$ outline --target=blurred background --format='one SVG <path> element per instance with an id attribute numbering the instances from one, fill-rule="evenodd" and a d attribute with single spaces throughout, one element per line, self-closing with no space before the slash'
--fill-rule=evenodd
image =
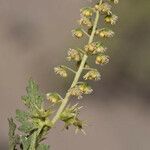
<path id="1" fill-rule="evenodd" d="M 92 84 L 94 91 L 93 95 L 84 98 L 81 103 L 84 107 L 81 113 L 82 118 L 88 121 L 88 127 L 86 127 L 86 136 L 79 134 L 74 136 L 74 130 L 65 131 L 61 131 L 62 126 L 58 125 L 56 129 L 52 130 L 47 140 L 53 150 L 86 150 L 146 150 L 150 149 L 150 53 L 149 49 L 150 45 L 150 0 L 123 0 L 115 7 L 114 11 L 119 17 L 119 23 L 113 29 L 116 33 L 116 37 L 108 41 L 109 52 L 111 59 L 111 63 L 101 69 L 102 77 L 102 81 L 90 84 Z M 14 116 L 16 108 L 24 108 L 21 102 L 20 97 L 25 94 L 25 88 L 28 80 L 31 76 L 39 83 L 40 87 L 44 93 L 55 91 L 64 93 L 70 85 L 71 79 L 62 79 L 54 75 L 53 71 L 53 67 L 60 64 L 65 63 L 65 58 L 67 50 L 75 47 L 79 43 L 72 38 L 70 32 L 75 26 L 80 16 L 79 11 L 80 8 L 91 5 L 88 0 L 11 0 L 0 0 L 0 100 L 0 150 L 8 150 L 8 128 L 7 117 Z"/>

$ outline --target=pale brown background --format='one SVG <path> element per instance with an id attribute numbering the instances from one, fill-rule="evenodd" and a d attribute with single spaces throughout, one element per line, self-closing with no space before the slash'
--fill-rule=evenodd
<path id="1" fill-rule="evenodd" d="M 119 23 L 114 29 L 116 32 L 116 36 L 109 45 L 111 58 L 111 63 L 102 70 L 103 80 L 100 82 L 92 84 L 94 89 L 94 94 L 88 97 L 84 98 L 83 102 L 85 107 L 82 112 L 82 118 L 88 121 L 89 126 L 86 128 L 87 136 L 79 134 L 75 136 L 73 131 L 61 131 L 62 126 L 59 126 L 51 132 L 47 141 L 51 146 L 51 150 L 128 150 L 150 150 L 150 101 L 150 53 L 149 49 L 150 45 L 150 0 L 122 0 L 114 11 L 119 14 Z M 53 67 L 64 62 L 65 55 L 69 47 L 74 47 L 77 43 L 71 36 L 70 32 L 75 26 L 76 21 L 79 17 L 79 9 L 90 4 L 87 0 L 0 0 L 0 100 L 0 150 L 4 150 L 8 149 L 7 144 L 8 139 L 7 134 L 8 131 L 7 118 L 13 115 L 16 108 L 24 108 L 19 98 L 25 94 L 25 89 L 28 79 L 32 76 L 39 84 L 43 92 L 57 91 L 63 93 L 70 84 L 70 80 L 62 80 L 58 77 L 54 77 Z"/>

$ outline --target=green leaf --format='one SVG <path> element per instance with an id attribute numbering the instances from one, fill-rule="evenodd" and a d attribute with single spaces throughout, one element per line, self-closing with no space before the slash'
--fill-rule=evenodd
<path id="1" fill-rule="evenodd" d="M 14 150 L 16 146 L 16 140 L 15 136 L 16 124 L 14 122 L 12 118 L 10 118 L 9 120 L 8 118 L 9 126 L 9 150 Z"/>
<path id="2" fill-rule="evenodd" d="M 36 129 L 36 127 L 30 122 L 24 122 L 18 129 L 18 130 L 23 132 L 28 133 Z"/>
<path id="3" fill-rule="evenodd" d="M 31 142 L 31 136 L 30 136 L 27 138 L 26 136 L 22 136 L 21 138 L 21 142 L 23 147 L 23 150 L 28 150 L 29 147 Z"/>
<path id="4" fill-rule="evenodd" d="M 49 150 L 49 145 L 44 144 L 40 144 L 37 149 L 38 150 Z"/>
<path id="5" fill-rule="evenodd" d="M 28 112 L 22 111 L 18 109 L 16 111 L 16 117 L 17 121 L 19 121 L 21 123 L 25 122 L 29 119 L 30 115 Z"/>
<path id="6" fill-rule="evenodd" d="M 35 81 L 34 81 L 31 79 L 30 78 L 28 85 L 26 89 L 27 93 L 27 95 L 22 97 L 23 102 L 24 102 L 27 107 L 33 109 L 31 110 L 35 110 L 39 108 L 40 109 L 42 105 L 43 100 L 44 102 L 44 98 L 43 96 L 39 90 L 39 88 Z"/>

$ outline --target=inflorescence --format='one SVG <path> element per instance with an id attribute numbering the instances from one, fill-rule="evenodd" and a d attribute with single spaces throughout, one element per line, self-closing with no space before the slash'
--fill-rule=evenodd
<path id="1" fill-rule="evenodd" d="M 72 105 L 69 101 L 71 97 L 76 97 L 80 100 L 86 94 L 91 94 L 93 91 L 92 87 L 89 85 L 88 80 L 92 80 L 96 81 L 101 79 L 101 74 L 98 69 L 92 67 L 88 61 L 88 57 L 94 57 L 96 65 L 102 66 L 108 63 L 110 58 L 107 54 L 107 49 L 103 42 L 102 43 L 103 39 L 107 39 L 113 37 L 115 33 L 110 29 L 110 25 L 115 25 L 118 19 L 118 18 L 112 11 L 112 7 L 111 3 L 118 4 L 118 0 L 100 0 L 97 4 L 92 7 L 85 7 L 80 10 L 81 16 L 80 20 L 78 21 L 79 27 L 73 30 L 72 33 L 73 37 L 79 40 L 83 38 L 87 38 L 88 42 L 84 46 L 80 48 L 69 48 L 67 55 L 66 60 L 70 62 L 74 62 L 75 66 L 73 69 L 67 66 L 63 65 L 58 66 L 54 68 L 55 73 L 62 77 L 67 78 L 69 74 L 67 73 L 72 72 L 74 76 L 73 82 L 63 98 L 58 92 L 48 93 L 44 96 L 39 90 L 38 85 L 31 79 L 27 88 L 27 95 L 21 98 L 28 109 L 27 111 L 17 110 L 16 113 L 16 118 L 20 125 L 19 129 L 22 133 L 22 135 L 15 134 L 16 126 L 13 119 L 9 119 L 10 132 L 9 133 L 9 150 L 16 150 L 18 144 L 22 150 L 48 150 L 50 146 L 41 143 L 48 132 L 51 128 L 53 128 L 58 120 L 63 121 L 65 129 L 69 129 L 71 126 L 75 126 L 76 131 L 80 130 L 80 131 L 84 132 L 83 128 L 86 123 L 79 118 L 79 112 L 81 108 L 78 104 Z M 49 107 L 45 109 L 44 100 L 47 99 L 49 103 Z M 99 19 L 101 15 L 101 22 L 103 26 L 99 26 Z"/>

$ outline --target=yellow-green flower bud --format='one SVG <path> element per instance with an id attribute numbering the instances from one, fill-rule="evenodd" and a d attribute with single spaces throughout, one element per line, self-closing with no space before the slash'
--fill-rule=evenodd
<path id="1" fill-rule="evenodd" d="M 85 17 L 83 17 L 79 20 L 79 24 L 85 26 L 89 27 L 90 29 L 92 26 L 92 22 L 89 18 Z"/>
<path id="2" fill-rule="evenodd" d="M 93 14 L 93 9 L 89 7 L 81 9 L 81 14 L 86 17 L 91 17 Z"/>
<path id="3" fill-rule="evenodd" d="M 98 5 L 95 5 L 95 9 L 99 11 L 103 14 L 111 14 L 111 5 L 107 4 L 109 3 L 104 2 Z"/>
<path id="4" fill-rule="evenodd" d="M 79 52 L 78 51 L 74 49 L 70 49 L 68 52 L 68 55 L 67 60 L 69 61 L 74 60 L 72 61 L 77 61 L 77 62 L 81 60 L 81 56 Z"/>
<path id="5" fill-rule="evenodd" d="M 87 83 L 82 83 L 84 84 L 80 84 L 79 87 L 79 88 L 83 94 L 90 94 L 94 91 L 93 90 Z"/>
<path id="6" fill-rule="evenodd" d="M 96 32 L 96 34 L 103 38 L 109 38 L 114 36 L 114 32 L 112 30 L 106 29 L 98 29 Z"/>
<path id="7" fill-rule="evenodd" d="M 72 96 L 75 96 L 79 98 L 77 99 L 81 99 L 82 97 L 82 92 L 77 84 L 76 86 L 70 89 L 69 91 Z"/>
<path id="8" fill-rule="evenodd" d="M 102 65 L 107 64 L 109 61 L 109 56 L 105 55 L 98 55 L 96 58 L 95 63 L 99 65 L 99 64 Z"/>
<path id="9" fill-rule="evenodd" d="M 85 51 L 88 53 L 89 53 L 93 54 L 96 49 L 95 44 L 93 43 L 89 43 L 91 44 L 87 44 L 85 47 Z"/>
<path id="10" fill-rule="evenodd" d="M 67 72 L 65 68 L 61 66 L 57 67 L 55 67 L 54 70 L 56 74 L 58 74 L 63 77 L 67 77 Z"/>
<path id="11" fill-rule="evenodd" d="M 102 46 L 101 44 L 97 49 L 96 53 L 94 54 L 100 53 L 104 53 L 107 49 L 107 48 Z"/>
<path id="12" fill-rule="evenodd" d="M 100 52 L 102 53 L 105 52 L 106 48 L 104 48 L 101 44 L 97 42 L 95 42 L 85 45 L 85 49 L 84 47 L 86 53 L 88 54 L 92 54 L 92 55 L 96 54 Z"/>
<path id="13" fill-rule="evenodd" d="M 47 99 L 48 100 L 53 103 L 58 103 L 62 100 L 61 96 L 57 93 L 49 93 L 46 95 Z"/>
<path id="14" fill-rule="evenodd" d="M 86 73 L 83 77 L 85 80 L 100 80 L 101 78 L 101 76 L 99 72 L 95 69 L 93 70 L 92 70 Z"/>
<path id="15" fill-rule="evenodd" d="M 95 7 L 96 10 L 99 10 L 99 4 L 96 4 Z"/>
<path id="16" fill-rule="evenodd" d="M 105 17 L 105 21 L 106 23 L 110 23 L 111 25 L 115 25 L 118 19 L 118 16 L 117 16 L 113 14 L 112 15 L 108 15 Z"/>
<path id="17" fill-rule="evenodd" d="M 79 38 L 83 37 L 84 33 L 83 33 L 82 29 L 79 28 L 74 30 L 73 29 L 72 34 L 73 36 L 79 39 Z"/>

